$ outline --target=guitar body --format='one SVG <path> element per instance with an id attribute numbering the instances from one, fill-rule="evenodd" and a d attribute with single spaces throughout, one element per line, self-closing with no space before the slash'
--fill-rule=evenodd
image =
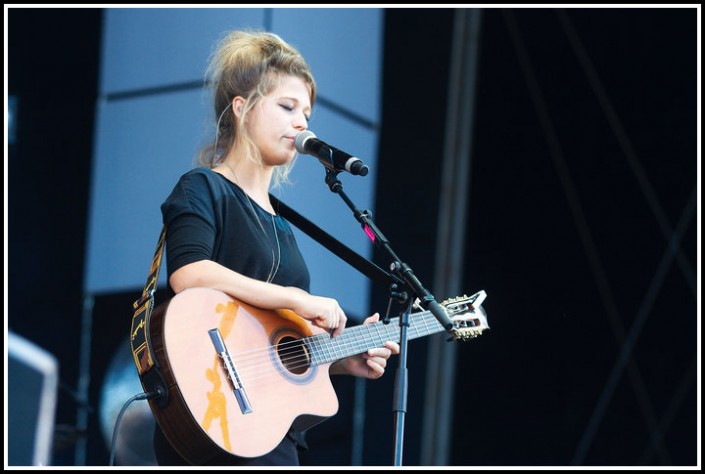
<path id="1" fill-rule="evenodd" d="M 297 431 L 302 431 L 335 414 L 338 409 L 338 401 L 329 377 L 330 363 L 312 366 L 305 347 L 296 343 L 299 339 L 323 332 L 289 310 L 263 310 L 243 303 L 218 290 L 206 288 L 191 288 L 179 293 L 171 299 L 155 308 L 148 323 L 153 353 L 168 390 L 168 402 L 161 408 L 155 399 L 149 402 L 156 419 L 171 444 L 186 460 L 194 464 L 206 464 L 231 455 L 254 457 L 266 454 L 276 447 L 292 426 Z M 249 413 L 244 414 L 233 392 L 233 384 L 209 334 L 211 329 L 217 329 L 230 356 L 239 382 L 251 408 Z"/>

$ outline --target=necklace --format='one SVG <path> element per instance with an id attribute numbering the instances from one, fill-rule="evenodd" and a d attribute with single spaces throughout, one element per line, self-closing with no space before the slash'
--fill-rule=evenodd
<path id="1" fill-rule="evenodd" d="M 244 189 L 240 183 L 236 173 L 230 165 L 225 161 L 221 162 L 228 168 L 234 178 L 236 183 L 244 193 L 255 220 L 259 225 L 265 237 L 270 243 L 272 254 L 272 266 L 270 269 L 266 282 L 271 284 L 279 268 L 281 260 L 281 250 L 274 215 L 270 214 L 273 231 L 276 243 L 276 258 L 273 244 L 270 237 L 266 232 L 262 223 L 256 211 L 249 195 Z"/>

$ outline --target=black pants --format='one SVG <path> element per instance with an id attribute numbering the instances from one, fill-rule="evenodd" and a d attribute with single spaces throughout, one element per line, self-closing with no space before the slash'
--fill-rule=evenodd
<path id="1" fill-rule="evenodd" d="M 287 434 L 279 445 L 272 451 L 262 456 L 253 458 L 247 458 L 230 455 L 218 458 L 207 465 L 259 466 L 299 466 L 299 461 L 297 443 L 294 439 L 291 434 Z M 168 441 L 160 428 L 156 424 L 154 438 L 154 448 L 157 461 L 160 466 L 173 466 L 190 465 L 186 460 L 181 457 Z"/>

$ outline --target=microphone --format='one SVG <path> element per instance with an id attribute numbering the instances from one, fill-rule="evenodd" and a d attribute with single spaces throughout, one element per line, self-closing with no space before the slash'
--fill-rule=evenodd
<path id="1" fill-rule="evenodd" d="M 305 130 L 298 133 L 295 138 L 295 147 L 298 153 L 309 154 L 317 157 L 320 162 L 329 169 L 333 171 L 347 171 L 354 175 L 366 176 L 370 170 L 360 159 L 333 147 L 318 139 L 314 133 L 309 130 Z"/>

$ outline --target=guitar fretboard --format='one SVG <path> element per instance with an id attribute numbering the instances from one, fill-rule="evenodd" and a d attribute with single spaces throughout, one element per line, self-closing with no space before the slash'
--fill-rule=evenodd
<path id="1" fill-rule="evenodd" d="M 378 322 L 346 328 L 342 335 L 332 339 L 328 333 L 322 333 L 302 339 L 311 353 L 311 365 L 330 363 L 349 356 L 365 352 L 369 349 L 383 347 L 386 341 L 400 342 L 400 335 L 399 318 L 392 318 L 388 324 Z M 410 314 L 407 335 L 409 340 L 419 338 L 442 331 L 444 330 L 431 311 Z"/>

